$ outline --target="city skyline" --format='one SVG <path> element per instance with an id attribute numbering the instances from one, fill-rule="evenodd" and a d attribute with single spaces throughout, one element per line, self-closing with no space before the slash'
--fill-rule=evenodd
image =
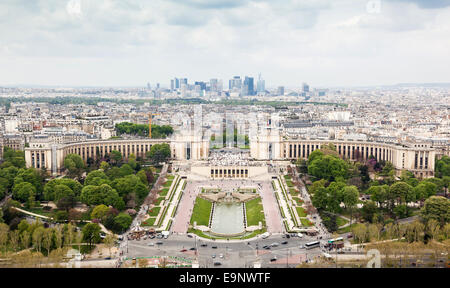
<path id="1" fill-rule="evenodd" d="M 154 1 L 145 4 L 138 1 L 109 1 L 71 0 L 50 2 L 38 1 L 31 5 L 25 1 L 6 1 L 0 4 L 0 11 L 5 11 L 1 28 L 3 38 L 0 42 L 0 66 L 9 68 L 0 72 L 0 86 L 122 87 L 142 87 L 148 82 L 168 87 L 175 74 L 196 81 L 205 81 L 211 78 L 223 79 L 224 83 L 236 74 L 253 76 L 255 89 L 258 73 L 262 74 L 267 87 L 300 87 L 303 81 L 315 87 L 339 87 L 393 85 L 399 83 L 449 82 L 448 33 L 450 29 L 450 1 L 399 0 L 395 1 L 305 1 Z"/>

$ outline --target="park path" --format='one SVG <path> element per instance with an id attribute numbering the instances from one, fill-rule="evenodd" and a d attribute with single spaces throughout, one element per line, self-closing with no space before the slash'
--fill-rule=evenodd
<path id="1" fill-rule="evenodd" d="M 187 233 L 188 228 L 191 216 L 194 203 L 198 190 L 198 185 L 189 180 L 185 188 L 180 200 L 178 209 L 173 222 L 172 229 L 172 233 Z"/>
<path id="2" fill-rule="evenodd" d="M 271 182 L 262 182 L 260 195 L 262 200 L 265 217 L 266 219 L 267 229 L 269 233 L 282 233 L 283 231 L 282 219 L 279 210 Z"/>

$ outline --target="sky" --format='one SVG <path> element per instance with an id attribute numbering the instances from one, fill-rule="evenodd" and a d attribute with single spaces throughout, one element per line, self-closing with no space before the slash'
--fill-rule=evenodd
<path id="1" fill-rule="evenodd" d="M 168 86 L 173 77 L 188 78 L 189 83 L 217 78 L 222 80 L 226 88 L 229 79 L 236 75 L 257 77 L 260 72 L 268 87 L 284 86 L 295 88 L 306 82 L 313 87 L 387 85 L 401 83 L 450 82 L 450 0 L 232 0 L 1 0 L 0 5 L 0 85 L 108 86 L 112 87 L 156 85 Z"/>

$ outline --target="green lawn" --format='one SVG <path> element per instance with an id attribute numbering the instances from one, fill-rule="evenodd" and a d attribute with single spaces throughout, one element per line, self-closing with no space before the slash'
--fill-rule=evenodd
<path id="1" fill-rule="evenodd" d="M 158 196 L 166 196 L 170 188 L 162 188 L 164 189 L 160 190 L 158 194 L 160 195 Z"/>
<path id="2" fill-rule="evenodd" d="M 302 207 L 296 207 L 297 213 L 299 217 L 306 217 L 307 215 L 307 214 L 304 208 Z"/>
<path id="3" fill-rule="evenodd" d="M 292 187 L 288 189 L 290 190 L 289 191 L 292 196 L 296 196 L 300 193 L 293 187 Z"/>
<path id="4" fill-rule="evenodd" d="M 197 225 L 202 225 L 207 226 L 209 225 L 209 221 L 212 203 L 208 201 L 198 197 L 197 196 L 194 206 L 190 223 L 192 224 L 196 221 Z"/>
<path id="5" fill-rule="evenodd" d="M 155 220 L 156 222 L 156 217 L 152 217 L 143 222 L 142 223 L 141 225 L 144 226 L 154 226 Z"/>
<path id="6" fill-rule="evenodd" d="M 158 207 L 154 207 L 150 209 L 148 213 L 150 217 L 151 216 L 156 216 L 158 215 L 161 208 L 162 207 L 156 206 Z"/>
<path id="7" fill-rule="evenodd" d="M 163 187 L 165 187 L 169 188 L 171 185 L 173 181 L 174 180 L 168 180 L 170 181 L 166 181 L 163 185 Z"/>
<path id="8" fill-rule="evenodd" d="M 344 225 L 348 223 L 349 221 L 341 217 L 337 217 L 336 220 L 337 226 L 339 227 Z"/>
<path id="9" fill-rule="evenodd" d="M 260 221 L 264 226 L 265 224 L 265 220 L 262 203 L 260 198 L 259 197 L 257 198 L 249 201 L 245 203 L 246 207 L 247 226 L 249 226 L 258 225 Z"/>
<path id="10" fill-rule="evenodd" d="M 300 220 L 302 224 L 302 226 L 304 226 L 308 227 L 314 225 L 306 218 L 300 218 Z"/>
<path id="11" fill-rule="evenodd" d="M 286 180 L 286 185 L 289 187 L 294 187 L 294 186 L 291 180 Z"/>
<path id="12" fill-rule="evenodd" d="M 284 179 L 289 180 L 291 180 L 291 176 L 289 175 L 284 175 Z"/>
<path id="13" fill-rule="evenodd" d="M 338 230 L 337 233 L 340 234 L 351 232 L 352 228 L 357 224 L 359 223 L 353 223 L 353 224 L 346 227 Z"/>
<path id="14" fill-rule="evenodd" d="M 172 180 L 176 177 L 172 175 L 168 175 L 166 178 L 169 180 Z"/>
<path id="15" fill-rule="evenodd" d="M 161 197 L 157 198 L 157 201 L 155 203 L 155 205 L 160 205 L 161 201 L 165 199 L 165 197 Z"/>

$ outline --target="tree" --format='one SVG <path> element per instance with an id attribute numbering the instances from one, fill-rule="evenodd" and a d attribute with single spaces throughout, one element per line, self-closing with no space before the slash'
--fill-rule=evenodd
<path id="1" fill-rule="evenodd" d="M 116 238 L 114 234 L 107 234 L 103 241 L 106 247 L 107 247 L 109 251 L 109 255 L 111 258 L 111 248 L 114 247 L 116 240 Z"/>
<path id="2" fill-rule="evenodd" d="M 343 196 L 343 202 L 346 208 L 350 209 L 351 214 L 350 219 L 350 226 L 352 222 L 353 210 L 353 209 L 356 205 L 359 199 L 359 192 L 356 186 L 346 186 L 343 190 L 342 194 Z"/>
<path id="3" fill-rule="evenodd" d="M 344 182 L 331 182 L 329 186 L 326 189 L 328 194 L 327 199 L 327 210 L 331 212 L 338 213 L 342 210 L 341 209 L 340 205 L 342 201 L 343 197 L 343 190 L 345 186 L 346 186 Z"/>
<path id="4" fill-rule="evenodd" d="M 426 200 L 422 209 L 421 210 L 421 216 L 425 221 L 429 221 L 431 219 L 435 219 L 442 226 L 443 226 L 450 221 L 450 201 L 444 197 L 438 196 L 432 196 Z"/>
<path id="5" fill-rule="evenodd" d="M 319 187 L 312 197 L 312 202 L 315 207 L 320 210 L 320 209 L 327 210 L 328 198 L 328 194 L 326 188 L 323 187 Z"/>
<path id="6" fill-rule="evenodd" d="M 53 242 L 53 229 L 49 228 L 48 228 L 44 230 L 43 237 L 43 244 L 47 251 L 47 256 L 50 252 L 50 250 L 52 246 Z"/>
<path id="7" fill-rule="evenodd" d="M 73 191 L 74 197 L 79 197 L 80 194 L 83 187 L 78 181 L 71 179 L 66 178 L 62 178 L 60 179 L 53 179 L 48 182 L 44 187 L 44 193 L 43 191 L 44 199 L 45 199 L 49 201 L 54 201 L 55 199 L 55 187 L 59 185 L 64 185 L 68 187 Z"/>
<path id="8" fill-rule="evenodd" d="M 168 144 L 164 143 L 162 144 L 155 144 L 151 146 L 150 151 L 146 152 L 146 157 L 150 159 L 156 165 L 157 165 L 162 162 L 167 162 L 171 155 L 170 147 Z"/>
<path id="9" fill-rule="evenodd" d="M 118 151 L 116 150 L 112 150 L 114 151 L 111 151 L 111 159 L 115 165 L 117 165 L 121 162 L 123 157 L 122 158 L 122 154 Z"/>
<path id="10" fill-rule="evenodd" d="M 23 248 L 24 249 L 28 249 L 28 248 L 30 244 L 30 239 L 31 237 L 29 232 L 27 231 L 23 231 L 20 235 L 20 242 Z"/>
<path id="11" fill-rule="evenodd" d="M 83 240 L 88 242 L 90 247 L 91 247 L 93 243 L 99 243 L 101 238 L 100 235 L 100 233 L 101 229 L 99 225 L 95 223 L 88 223 L 83 227 L 82 232 L 83 236 Z"/>
<path id="12" fill-rule="evenodd" d="M 437 177 L 439 177 L 450 176 L 450 157 L 445 155 L 440 159 L 437 159 L 435 163 L 435 169 Z"/>
<path id="13" fill-rule="evenodd" d="M 102 221 L 105 219 L 109 211 L 109 209 L 106 205 L 102 204 L 101 205 L 97 205 L 93 210 L 91 214 L 91 219 L 99 219 Z"/>
<path id="14" fill-rule="evenodd" d="M 32 235 L 32 238 L 34 246 L 37 250 L 39 252 L 41 252 L 42 243 L 44 234 L 45 228 L 41 226 L 38 226 L 34 231 Z"/>
<path id="15" fill-rule="evenodd" d="M 64 159 L 63 163 L 65 170 L 66 168 L 68 172 L 70 177 L 80 177 L 81 174 L 85 168 L 85 165 L 80 155 L 76 154 L 68 154 Z"/>
<path id="16" fill-rule="evenodd" d="M 94 170 L 87 175 L 85 181 L 85 186 L 88 185 L 92 185 L 99 186 L 103 184 L 110 184 L 110 181 L 107 175 L 102 171 L 98 170 Z"/>
<path id="17" fill-rule="evenodd" d="M 411 195 L 413 194 L 412 187 L 406 183 L 401 181 L 394 183 L 390 188 L 390 193 L 391 191 L 393 198 L 394 196 L 397 202 L 397 203 L 401 204 L 405 202 L 412 197 Z"/>
<path id="18" fill-rule="evenodd" d="M 126 213 L 119 213 L 114 219 L 114 226 L 116 231 L 118 232 L 122 232 L 129 228 L 132 222 L 132 220 L 131 216 Z"/>
<path id="19" fill-rule="evenodd" d="M 5 254 L 6 252 L 6 245 L 8 241 L 9 226 L 7 224 L 1 223 L 0 224 L 0 248 L 2 248 L 3 246 L 4 252 Z"/>
<path id="20" fill-rule="evenodd" d="M 104 171 L 108 170 L 109 166 L 109 164 L 107 162 L 103 161 L 102 161 L 100 165 L 100 169 Z"/>
<path id="21" fill-rule="evenodd" d="M 26 182 L 22 182 L 13 186 L 13 198 L 22 201 L 20 202 L 25 202 L 29 200 L 30 197 L 35 198 L 36 192 L 36 188 L 30 183 Z"/>
<path id="22" fill-rule="evenodd" d="M 108 206 L 111 205 L 119 210 L 123 210 L 125 206 L 123 199 L 119 195 L 115 189 L 110 186 L 106 184 L 101 184 L 103 185 L 97 186 L 89 185 L 84 187 L 81 193 L 80 200 L 84 203 L 90 205 L 97 205 L 104 204 Z"/>
<path id="23" fill-rule="evenodd" d="M 374 201 L 366 201 L 363 205 L 362 209 L 361 210 L 363 219 L 368 222 L 373 222 L 373 220 L 374 216 L 377 211 L 377 207 Z"/>
<path id="24" fill-rule="evenodd" d="M 371 199 L 379 204 L 379 205 L 381 208 L 387 199 L 387 189 L 389 189 L 390 188 L 386 185 L 382 185 L 384 186 L 371 186 L 368 190 L 367 192 L 371 195 Z"/>

